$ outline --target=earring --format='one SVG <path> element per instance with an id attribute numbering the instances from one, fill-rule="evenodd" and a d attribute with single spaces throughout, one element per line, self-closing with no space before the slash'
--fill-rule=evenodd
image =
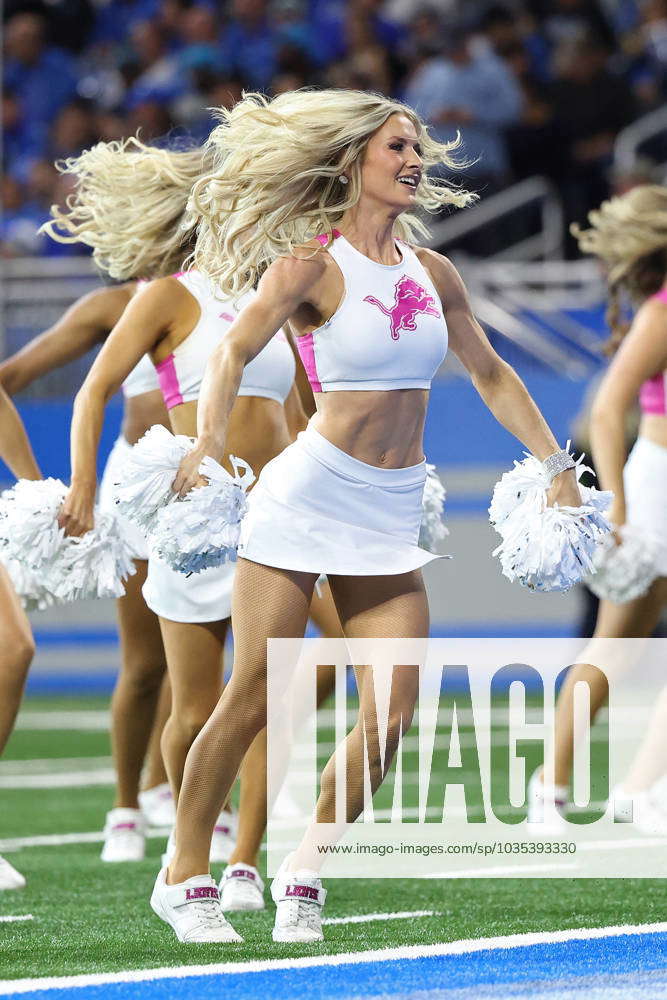
<path id="1" fill-rule="evenodd" d="M 337 178 L 341 184 L 346 185 L 348 184 L 349 180 L 346 175 L 341 175 Z"/>

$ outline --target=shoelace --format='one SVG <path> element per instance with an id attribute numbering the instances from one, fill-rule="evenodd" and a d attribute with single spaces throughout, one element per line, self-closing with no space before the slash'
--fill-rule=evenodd
<path id="1" fill-rule="evenodd" d="M 199 900 L 190 904 L 193 908 L 196 916 L 203 924 L 210 928 L 218 928 L 227 927 L 228 923 L 220 909 L 218 901 L 212 900 Z"/>
<path id="2" fill-rule="evenodd" d="M 316 903 L 310 903 L 301 899 L 294 898 L 288 901 L 286 909 L 286 914 L 285 923 L 294 926 L 305 926 L 309 929 L 320 931 L 319 908 Z"/>

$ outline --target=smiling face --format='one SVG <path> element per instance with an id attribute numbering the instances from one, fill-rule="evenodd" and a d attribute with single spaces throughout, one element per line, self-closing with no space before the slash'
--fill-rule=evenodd
<path id="1" fill-rule="evenodd" d="M 416 193 L 422 174 L 421 146 L 417 130 L 411 119 L 406 114 L 398 113 L 391 116 L 381 128 L 377 130 L 368 142 L 362 164 L 362 196 L 385 205 L 400 212 L 408 210 L 416 203 Z"/>

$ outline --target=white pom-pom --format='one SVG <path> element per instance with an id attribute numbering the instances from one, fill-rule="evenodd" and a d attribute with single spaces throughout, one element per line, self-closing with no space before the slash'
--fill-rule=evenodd
<path id="1" fill-rule="evenodd" d="M 3 563 L 16 593 L 23 607 L 27 611 L 44 610 L 56 604 L 56 599 L 46 586 L 44 582 L 43 574 L 38 575 L 22 562 L 15 559 L 10 559 Z"/>
<path id="2" fill-rule="evenodd" d="M 35 570 L 54 560 L 64 542 L 64 531 L 57 525 L 57 515 L 68 490 L 60 480 L 49 478 L 40 481 L 20 480 L 0 497 L 0 556 L 4 562 L 15 560 Z"/>
<path id="3" fill-rule="evenodd" d="M 235 561 L 240 532 L 240 525 L 247 508 L 245 492 L 255 479 L 254 474 L 245 462 L 230 455 L 230 461 L 234 470 L 234 477 L 209 456 L 203 460 L 198 471 L 209 480 L 208 485 L 193 490 L 183 499 L 160 510 L 157 517 L 155 527 L 150 536 L 151 549 L 173 569 L 186 574 L 198 573 L 207 568 L 229 561 Z"/>
<path id="4" fill-rule="evenodd" d="M 114 497 L 120 512 L 138 524 L 147 535 L 155 528 L 158 512 L 177 499 L 171 487 L 182 459 L 193 448 L 193 439 L 182 435 L 174 435 L 162 425 L 154 425 L 133 447 L 114 485 Z"/>
<path id="5" fill-rule="evenodd" d="M 490 520 L 503 539 L 494 554 L 500 558 L 503 575 L 535 591 L 567 591 L 593 570 L 593 555 L 610 531 L 610 525 L 605 513 L 611 505 L 613 494 L 579 485 L 583 505 L 579 507 L 547 506 L 547 492 L 551 484 L 541 462 L 530 455 L 501 478 L 495 487 L 489 512 Z M 576 464 L 577 479 L 588 469 L 582 465 L 583 455 Z"/>
<path id="6" fill-rule="evenodd" d="M 67 539 L 68 545 L 64 547 L 49 576 L 53 591 L 58 601 L 65 602 L 86 599 L 116 598 L 123 596 L 125 590 L 123 580 L 136 572 L 132 549 L 115 517 L 111 514 L 95 511 L 95 528 L 80 537 Z"/>
<path id="7" fill-rule="evenodd" d="M 64 530 L 58 527 L 57 517 L 67 493 L 67 488 L 60 480 L 49 479 L 40 481 L 20 480 L 0 498 L 0 556 L 10 575 L 15 589 L 23 604 L 29 610 L 44 608 L 82 598 L 119 597 L 124 593 L 122 579 L 135 571 L 131 550 L 113 516 L 96 512 L 94 529 L 80 538 L 66 537 Z"/>
<path id="8" fill-rule="evenodd" d="M 645 594 L 653 582 L 659 574 L 655 564 L 655 547 L 647 536 L 634 526 L 624 525 L 618 531 L 621 537 L 621 544 L 617 544 L 612 535 L 607 536 L 593 557 L 594 573 L 585 580 L 587 587 L 598 597 L 620 605 Z"/>
<path id="9" fill-rule="evenodd" d="M 428 463 L 426 465 L 427 476 L 424 489 L 423 500 L 423 515 L 418 544 L 427 551 L 438 552 L 441 544 L 448 535 L 449 531 L 444 522 L 444 507 L 446 496 L 446 488 L 437 474 L 435 465 Z"/>

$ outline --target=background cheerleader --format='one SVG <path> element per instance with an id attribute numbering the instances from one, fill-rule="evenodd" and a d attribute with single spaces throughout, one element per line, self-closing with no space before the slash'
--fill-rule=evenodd
<path id="1" fill-rule="evenodd" d="M 0 754 L 2 754 L 12 732 L 20 704 L 27 674 L 35 652 L 34 642 L 29 622 L 14 589 L 7 571 L 0 560 Z M 14 406 L 4 390 L 0 386 L 0 457 L 17 479 L 39 480 L 41 476 L 22 422 Z M 25 885 L 25 878 L 4 858 L 0 855 L 0 890 L 18 889 Z"/>
<path id="2" fill-rule="evenodd" d="M 173 431 L 177 434 L 195 435 L 198 394 L 208 358 L 244 306 L 255 297 L 251 289 L 236 303 L 216 297 L 212 283 L 192 270 L 150 282 L 137 293 L 108 338 L 75 400 L 72 428 L 72 486 L 60 516 L 70 534 L 83 534 L 93 522 L 93 496 L 90 485 L 106 403 L 138 360 L 148 352 L 155 365 Z M 66 169 L 78 178 L 76 200 L 68 212 L 54 212 L 57 225 L 49 227 L 56 238 L 76 238 L 80 229 L 96 248 L 105 246 L 97 258 L 116 277 L 130 278 L 135 266 L 151 271 L 160 264 L 151 260 L 149 250 L 161 255 L 169 234 L 176 243 L 187 229 L 186 203 L 190 192 L 190 174 L 177 168 L 183 153 L 152 149 L 134 140 L 130 143 L 101 145 L 68 162 Z M 152 553 L 143 592 L 149 607 L 159 615 L 172 686 L 173 706 L 161 743 L 173 791 L 177 795 L 187 752 L 218 700 L 221 684 L 221 665 L 230 612 L 234 565 L 228 564 L 185 577 Z M 286 447 L 305 423 L 294 378 L 294 357 L 284 335 L 280 332 L 245 370 L 233 412 L 228 451 L 245 459 L 256 472 Z M 266 822 L 265 737 L 262 733 L 243 768 L 239 839 L 234 848 L 234 820 L 228 808 L 221 811 L 210 850 L 211 861 L 231 860 L 226 875 L 225 906 L 259 909 L 263 904 L 257 857 Z M 144 196 L 150 207 L 166 177 L 181 176 L 181 218 L 173 210 L 162 218 L 143 209 Z M 320 629 L 332 637 L 341 633 L 329 594 L 314 600 L 312 615 Z M 125 217 L 115 211 L 127 177 L 132 177 L 132 204 L 137 222 L 135 238 L 124 229 Z M 111 208 L 100 195 L 106 184 L 118 194 Z M 132 241 L 141 242 L 140 265 L 126 251 Z M 145 217 L 153 218 L 153 230 L 146 232 Z M 143 185 L 136 187 L 136 174 L 144 175 Z M 122 463 L 115 470 L 122 481 Z"/>
<path id="3" fill-rule="evenodd" d="M 134 552 L 136 573 L 125 580 L 125 595 L 116 601 L 121 653 L 120 670 L 111 703 L 111 741 L 117 781 L 114 805 L 106 818 L 102 860 L 112 862 L 139 860 L 144 856 L 145 824 L 166 825 L 173 821 L 173 805 L 162 762 L 159 738 L 169 712 L 170 697 L 164 652 L 157 618 L 147 607 L 140 590 L 146 577 L 148 552 L 145 539 L 137 526 L 124 519 L 122 526 Z M 36 379 L 81 356 L 105 340 L 137 290 L 138 282 L 127 282 L 121 285 L 95 290 L 74 303 L 58 322 L 0 365 L 0 382 L 11 395 L 21 391 Z M 167 415 L 152 364 L 142 360 L 123 383 L 124 412 L 121 431 L 107 462 L 99 492 L 100 508 L 113 511 L 110 487 L 118 467 L 127 451 L 154 423 L 167 423 Z M 140 792 L 141 775 L 145 764 L 144 792 Z"/>
<path id="4" fill-rule="evenodd" d="M 590 229 L 572 228 L 582 250 L 596 256 L 606 265 L 609 290 L 608 320 L 612 333 L 610 349 L 615 355 L 593 402 L 590 421 L 592 453 L 600 485 L 615 494 L 609 516 L 617 531 L 617 541 L 623 548 L 629 537 L 636 538 L 651 555 L 653 580 L 642 595 L 623 603 L 601 600 L 593 638 L 623 638 L 651 636 L 667 601 L 667 345 L 667 188 L 645 184 L 605 203 L 589 215 Z M 580 663 L 571 668 L 558 698 L 553 755 L 531 779 L 529 821 L 543 824 L 545 801 L 550 805 L 550 826 L 560 827 L 568 798 L 574 739 L 573 689 L 580 680 L 590 685 L 590 718 L 594 718 L 609 693 L 606 676 L 589 663 Z M 638 436 L 629 458 L 626 451 L 626 428 L 628 413 L 638 400 L 642 413 Z M 630 324 L 623 321 L 622 299 L 628 299 L 636 311 Z M 619 789 L 619 798 L 630 798 Z"/>
<path id="5" fill-rule="evenodd" d="M 266 640 L 271 637 L 303 635 L 314 584 L 320 569 L 327 573 L 346 637 L 427 637 L 429 613 L 420 567 L 435 557 L 417 546 L 425 477 L 422 438 L 429 386 L 450 342 L 494 416 L 543 460 L 557 451 L 556 441 L 515 372 L 497 357 L 473 317 L 459 275 L 445 258 L 405 243 L 424 229 L 409 211 L 470 202 L 470 195 L 432 180 L 425 170 L 441 162 L 451 166 L 451 146 L 435 143 L 413 111 L 390 100 L 352 90 L 287 93 L 270 102 L 253 94 L 225 113 L 209 142 L 218 152 L 217 170 L 194 186 L 193 200 L 202 217 L 195 259 L 226 294 L 242 294 L 263 271 L 256 300 L 248 305 L 210 359 L 200 401 L 196 447 L 183 462 L 173 487 L 183 495 L 202 481 L 197 469 L 205 455 L 220 459 L 228 449 L 228 420 L 244 367 L 289 321 L 316 397 L 318 412 L 298 441 L 266 467 L 251 497 L 243 524 L 233 599 L 236 657 L 231 681 L 189 755 L 178 805 L 175 860 L 158 875 L 151 902 L 156 913 L 185 941 L 238 941 L 219 908 L 207 864 L 210 834 L 245 752 L 266 719 Z M 321 910 L 325 895 L 318 874 L 322 859 L 312 828 L 271 889 L 277 905 L 274 941 L 321 941 Z M 387 769 L 400 734 L 409 725 L 417 692 L 417 672 L 407 669 L 394 684 L 383 760 L 377 740 L 369 738 L 370 790 L 375 791 Z M 346 739 L 348 822 L 354 821 L 363 808 L 364 725 L 361 717 Z M 337 835 L 333 761 L 323 771 L 316 817 Z M 581 501 L 573 474 L 558 477 L 550 498 L 577 507 Z M 357 668 L 361 713 L 367 714 L 374 699 L 373 678 Z"/>

